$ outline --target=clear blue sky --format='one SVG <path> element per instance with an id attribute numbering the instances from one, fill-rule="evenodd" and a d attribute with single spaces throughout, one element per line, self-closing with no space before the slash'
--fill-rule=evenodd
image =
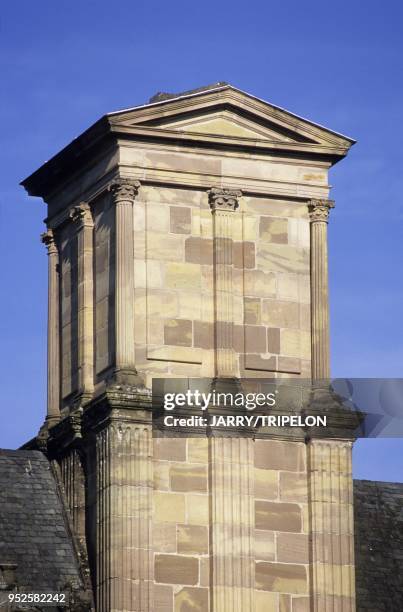
<path id="1" fill-rule="evenodd" d="M 106 112 L 143 103 L 158 90 L 181 91 L 223 79 L 253 94 L 357 139 L 348 159 L 336 166 L 330 175 L 336 206 L 329 227 L 332 346 L 333 376 L 402 377 L 403 361 L 403 246 L 402 108 L 403 6 L 398 0 L 380 2 L 356 0 L 333 2 L 314 1 L 244 2 L 209 0 L 199 2 L 124 0 L 118 2 L 23 0 L 2 6 L 0 46 L 2 131 L 0 200 L 1 248 L 0 353 L 1 391 L 0 447 L 14 448 L 36 433 L 45 412 L 47 254 L 39 241 L 46 209 L 39 199 L 28 198 L 17 183 Z M 355 453 L 355 472 L 358 477 L 403 481 L 403 441 L 359 441 Z"/>

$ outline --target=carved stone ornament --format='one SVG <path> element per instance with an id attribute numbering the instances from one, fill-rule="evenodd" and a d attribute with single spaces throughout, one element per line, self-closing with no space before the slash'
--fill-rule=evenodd
<path id="1" fill-rule="evenodd" d="M 47 231 L 41 234 L 40 239 L 41 237 L 41 242 L 47 247 L 48 253 L 48 254 L 55 253 L 57 252 L 57 248 L 56 246 L 54 234 L 52 230 L 48 229 Z"/>
<path id="2" fill-rule="evenodd" d="M 235 211 L 239 206 L 238 198 L 240 198 L 243 193 L 239 190 L 233 190 L 217 188 L 213 188 L 208 192 L 209 198 L 210 207 L 212 211 L 220 210 L 227 211 Z"/>
<path id="3" fill-rule="evenodd" d="M 125 179 L 117 179 L 112 181 L 108 188 L 108 189 L 113 195 L 115 203 L 118 204 L 124 202 L 132 202 L 136 196 L 140 187 L 140 181 L 132 181 Z"/>
<path id="4" fill-rule="evenodd" d="M 69 216 L 73 222 L 82 223 L 86 221 L 92 221 L 91 210 L 89 204 L 86 202 L 79 202 L 81 203 L 73 207 L 70 211 Z"/>
<path id="5" fill-rule="evenodd" d="M 328 222 L 329 214 L 331 209 L 335 207 L 335 204 L 333 200 L 325 199 L 314 199 L 309 202 L 308 207 L 311 222 Z"/>

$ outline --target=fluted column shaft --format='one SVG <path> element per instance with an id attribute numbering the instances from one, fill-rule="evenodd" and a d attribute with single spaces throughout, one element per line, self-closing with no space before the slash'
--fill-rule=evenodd
<path id="1" fill-rule="evenodd" d="M 94 225 L 90 208 L 87 202 L 83 202 L 71 209 L 70 216 L 77 227 L 78 278 L 78 358 L 79 392 L 83 398 L 89 399 L 93 393 L 94 383 L 94 326 L 93 315 L 94 311 L 93 296 L 93 229 Z"/>
<path id="2" fill-rule="evenodd" d="M 334 202 L 330 200 L 311 200 L 309 206 L 311 233 L 311 314 L 312 336 L 312 379 L 316 381 L 328 379 L 330 375 L 329 319 L 328 272 L 327 227 L 329 212 L 334 206 Z"/>
<path id="3" fill-rule="evenodd" d="M 113 195 L 115 210 L 116 249 L 115 276 L 115 323 L 116 345 L 116 367 L 117 375 L 123 377 L 136 373 L 135 363 L 134 312 L 134 265 L 133 204 L 140 184 L 136 182 L 130 182 L 122 179 L 114 182 L 110 188 Z"/>
<path id="4" fill-rule="evenodd" d="M 311 517 L 312 565 L 312 612 L 355 612 L 354 535 L 353 510 L 352 449 L 352 442 L 335 440 L 313 440 L 308 444 Z"/>
<path id="5" fill-rule="evenodd" d="M 60 419 L 60 348 L 59 325 L 59 254 L 53 231 L 50 229 L 41 236 L 42 242 L 46 245 L 48 253 L 48 333 L 47 356 L 47 419 L 50 423 L 55 422 Z"/>
<path id="6" fill-rule="evenodd" d="M 212 599 L 212 609 L 216 612 L 242 612 L 254 610 L 255 573 L 254 568 L 254 501 L 253 442 L 252 438 L 232 437 L 211 437 L 209 441 L 211 490 L 211 509 Z"/>
<path id="7" fill-rule="evenodd" d="M 238 199 L 241 195 L 241 191 L 214 188 L 210 190 L 209 197 L 213 218 L 214 262 L 214 287 L 215 309 L 215 377 L 220 378 L 237 378 L 237 369 L 233 338 L 233 286 L 232 282 L 233 268 L 233 215 L 239 205 Z"/>
<path id="8" fill-rule="evenodd" d="M 153 485 L 152 462 L 152 438 L 151 425 L 122 422 L 113 422 L 97 434 L 97 547 L 96 572 L 97 612 L 153 612 L 152 522 L 152 497 Z"/>

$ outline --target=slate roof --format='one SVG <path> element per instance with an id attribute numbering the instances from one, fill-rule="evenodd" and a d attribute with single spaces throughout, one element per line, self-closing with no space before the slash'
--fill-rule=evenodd
<path id="1" fill-rule="evenodd" d="M 38 592 L 63 590 L 67 583 L 72 583 L 81 588 L 83 584 L 77 557 L 74 549 L 66 516 L 48 460 L 41 452 L 24 450 L 0 450 L 0 563 L 16 563 L 16 582 L 20 590 Z"/>
<path id="2" fill-rule="evenodd" d="M 403 483 L 395 483 L 360 480 L 354 480 L 355 545 L 357 608 L 357 612 L 403 612 Z"/>

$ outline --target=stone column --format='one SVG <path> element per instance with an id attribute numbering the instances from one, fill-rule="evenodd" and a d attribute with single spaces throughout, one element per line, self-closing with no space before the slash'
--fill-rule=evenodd
<path id="1" fill-rule="evenodd" d="M 336 440 L 313 440 L 308 444 L 310 491 L 311 527 L 312 548 L 311 583 L 313 612 L 355 612 L 354 536 L 353 519 L 353 488 L 351 459 L 353 442 Z"/>
<path id="2" fill-rule="evenodd" d="M 215 330 L 215 375 L 217 379 L 226 378 L 234 378 L 238 376 L 233 337 L 233 288 L 232 284 L 233 264 L 233 216 L 239 205 L 238 199 L 241 195 L 240 191 L 214 188 L 209 191 L 209 199 L 213 217 L 214 265 Z"/>
<path id="3" fill-rule="evenodd" d="M 137 181 L 131 182 L 127 180 L 121 179 L 113 182 L 110 187 L 113 197 L 115 208 L 115 246 L 115 324 L 116 346 L 116 379 L 122 382 L 133 383 L 139 382 L 135 365 L 134 312 L 134 247 L 133 224 L 133 203 L 141 183 Z"/>
<path id="4" fill-rule="evenodd" d="M 254 501 L 253 442 L 252 438 L 232 437 L 213 437 L 209 441 L 210 465 L 211 516 L 212 610 L 216 612 L 241 612 L 255 610 L 254 599 L 255 580 L 254 561 Z"/>
<path id="5" fill-rule="evenodd" d="M 96 583 L 98 612 L 153 612 L 153 595 L 152 522 L 152 499 L 153 485 L 152 462 L 152 438 L 151 425 L 114 420 L 97 434 L 96 446 L 97 482 L 97 558 L 96 562 L 97 570 Z"/>
<path id="6" fill-rule="evenodd" d="M 84 201 L 71 209 L 70 217 L 77 226 L 78 279 L 78 356 L 79 394 L 84 402 L 92 397 L 94 386 L 94 323 L 93 318 L 94 314 L 93 295 L 93 229 L 94 225 L 89 204 Z"/>
<path id="7" fill-rule="evenodd" d="M 48 339 L 47 362 L 47 420 L 50 426 L 60 419 L 60 348 L 59 325 L 59 255 L 53 231 L 50 229 L 41 236 L 42 242 L 46 245 L 48 253 Z"/>
<path id="8" fill-rule="evenodd" d="M 328 266 L 327 243 L 327 226 L 330 209 L 334 207 L 334 202 L 330 200 L 310 200 L 309 209 L 311 225 L 311 304 L 312 346 L 312 380 L 317 381 L 328 379 L 330 375 L 329 354 L 329 317 L 328 294 Z"/>

